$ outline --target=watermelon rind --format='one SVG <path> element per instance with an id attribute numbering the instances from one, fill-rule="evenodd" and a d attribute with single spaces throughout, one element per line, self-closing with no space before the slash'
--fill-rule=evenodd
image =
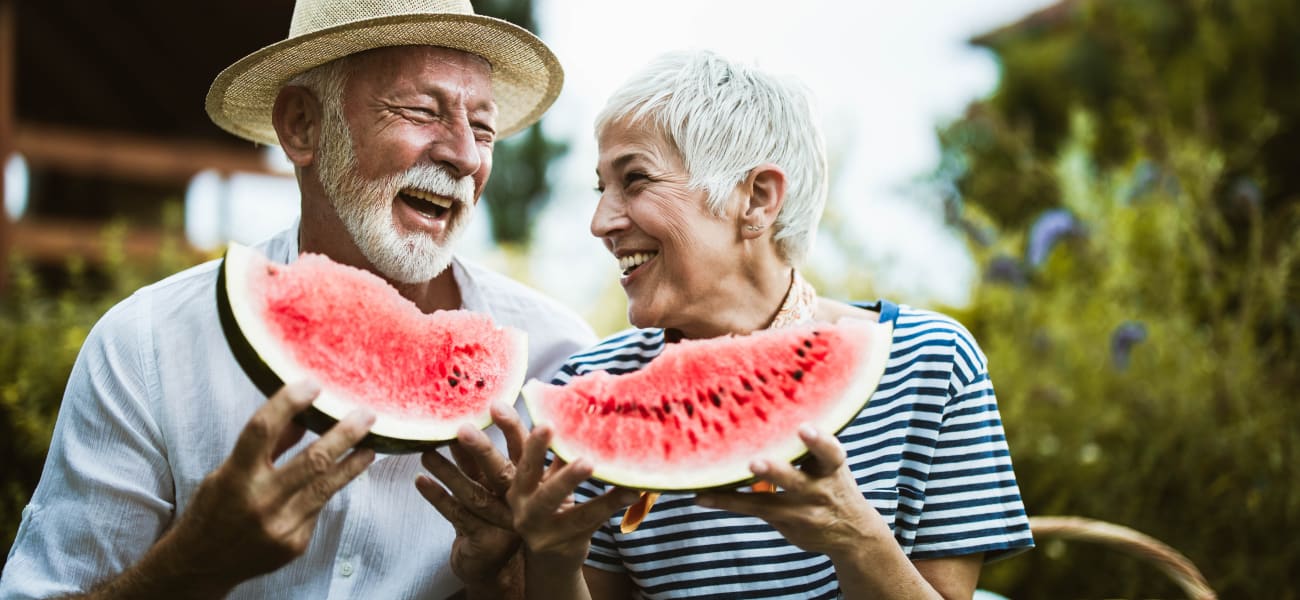
<path id="1" fill-rule="evenodd" d="M 290 354 L 272 334 L 250 303 L 243 300 L 251 297 L 246 269 L 266 261 L 255 249 L 236 243 L 230 243 L 220 264 L 216 291 L 219 319 L 226 339 L 237 361 L 259 390 L 270 397 L 287 383 L 313 377 L 311 373 L 292 359 Z M 492 424 L 490 406 L 497 401 L 513 406 L 526 373 L 527 357 L 527 335 L 515 328 L 504 328 L 507 335 L 510 371 L 505 375 L 505 382 L 498 397 L 486 402 L 482 411 L 464 419 L 452 420 L 389 415 L 379 411 L 369 433 L 357 446 L 389 454 L 420 452 L 441 446 L 456 438 L 458 427 L 467 422 L 482 430 Z M 324 385 L 314 403 L 296 418 L 299 423 L 319 434 L 323 434 L 349 413 L 362 405 L 358 401 Z"/>
<path id="2" fill-rule="evenodd" d="M 730 462 L 709 466 L 693 464 L 662 471 L 589 459 L 593 464 L 592 478 L 614 485 L 631 489 L 661 492 L 691 492 L 721 489 L 731 489 L 750 484 L 757 479 L 749 468 L 750 461 L 759 458 L 795 463 L 804 460 L 810 451 L 795 431 L 790 431 L 788 435 L 771 441 L 759 454 Z M 844 318 L 837 323 L 854 326 L 855 338 L 864 343 L 868 351 L 865 361 L 854 371 L 854 375 L 829 411 L 808 422 L 820 432 L 837 434 L 855 418 L 867 404 L 883 377 L 887 364 L 893 336 L 893 324 L 854 318 Z M 535 425 L 554 425 L 546 410 L 545 394 L 563 389 L 531 379 L 523 388 L 522 392 L 527 409 Z M 572 462 L 582 457 L 580 451 L 566 438 L 565 433 L 556 431 L 553 435 L 550 448 L 555 455 L 566 462 Z"/>

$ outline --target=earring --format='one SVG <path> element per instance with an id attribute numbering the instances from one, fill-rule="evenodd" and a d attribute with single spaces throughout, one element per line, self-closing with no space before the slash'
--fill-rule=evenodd
<path id="1" fill-rule="evenodd" d="M 754 231 L 755 232 L 760 231 L 765 227 L 761 225 L 746 225 L 746 229 L 750 231 Z"/>

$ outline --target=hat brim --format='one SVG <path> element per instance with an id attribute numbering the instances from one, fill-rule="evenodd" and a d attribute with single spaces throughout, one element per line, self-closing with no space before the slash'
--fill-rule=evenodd
<path id="1" fill-rule="evenodd" d="M 351 54 L 382 47 L 410 45 L 429 45 L 456 49 L 480 56 L 491 64 L 493 91 L 498 110 L 497 121 L 498 138 L 502 138 L 522 130 L 537 121 L 558 95 L 563 83 L 563 71 L 553 53 L 536 37 L 522 28 L 503 20 L 472 14 L 412 14 L 362 20 L 316 31 L 279 42 L 252 53 L 221 72 L 211 86 L 206 99 L 206 111 L 217 125 L 236 135 L 255 142 L 274 145 L 279 143 L 270 118 L 273 105 L 281 87 L 291 78 L 312 68 Z"/>

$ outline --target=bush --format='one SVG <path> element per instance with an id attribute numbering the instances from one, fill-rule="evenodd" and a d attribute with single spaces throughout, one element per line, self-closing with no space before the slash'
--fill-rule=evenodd
<path id="1" fill-rule="evenodd" d="M 1294 400 L 1300 377 L 1296 351 L 1300 338 L 1300 211 L 1294 203 L 1272 226 L 1262 222 L 1259 206 L 1248 197 L 1226 209 L 1218 191 L 1223 157 L 1190 139 L 1178 139 L 1156 186 L 1150 185 L 1149 164 L 1137 163 L 1106 170 L 1089 161 L 1092 125 L 1081 112 L 1073 117 L 1072 145 L 1055 164 L 1055 178 L 1061 187 L 1063 211 L 1047 213 L 1037 223 L 1066 218 L 1072 225 L 1047 227 L 1055 236 L 1034 235 L 1034 229 L 999 232 L 996 243 L 977 248 L 986 274 L 962 316 L 987 353 L 1026 506 L 1031 515 L 1078 515 L 1121 524 L 1152 535 L 1188 555 L 1223 598 L 1297 598 L 1287 584 L 1300 561 L 1300 550 L 1289 533 L 1300 527 L 1300 406 Z M 1047 543 L 1034 552 L 987 568 L 982 586 L 1015 597 L 1128 597 L 1179 596 L 1178 589 L 1149 565 L 1124 555 L 1081 544 Z"/>
<path id="2" fill-rule="evenodd" d="M 165 234 L 158 256 L 142 265 L 129 260 L 123 252 L 126 226 L 119 224 L 108 227 L 103 234 L 105 253 L 103 262 L 92 266 L 75 258 L 59 269 L 43 270 L 15 253 L 10 260 L 10 278 L 0 295 L 0 458 L 0 543 L 4 544 L 0 559 L 0 567 L 16 534 L 22 509 L 28 502 L 40 476 L 57 413 L 72 365 L 91 326 L 112 306 L 140 286 L 195 263 L 202 258 L 182 248 L 176 232 Z"/>

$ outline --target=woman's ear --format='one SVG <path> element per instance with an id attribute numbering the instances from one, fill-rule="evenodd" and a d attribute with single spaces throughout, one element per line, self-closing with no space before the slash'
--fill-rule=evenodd
<path id="1" fill-rule="evenodd" d="M 743 207 L 741 216 L 742 235 L 747 238 L 757 238 L 774 223 L 783 204 L 786 186 L 786 177 L 784 172 L 777 164 L 765 163 L 752 169 L 743 184 L 744 190 L 748 192 L 747 201 Z"/>
<path id="2" fill-rule="evenodd" d="M 314 94 L 305 87 L 290 85 L 281 89 L 273 106 L 272 122 L 281 146 L 291 162 L 297 167 L 302 168 L 310 166 L 314 161 L 321 124 L 322 109 Z"/>

